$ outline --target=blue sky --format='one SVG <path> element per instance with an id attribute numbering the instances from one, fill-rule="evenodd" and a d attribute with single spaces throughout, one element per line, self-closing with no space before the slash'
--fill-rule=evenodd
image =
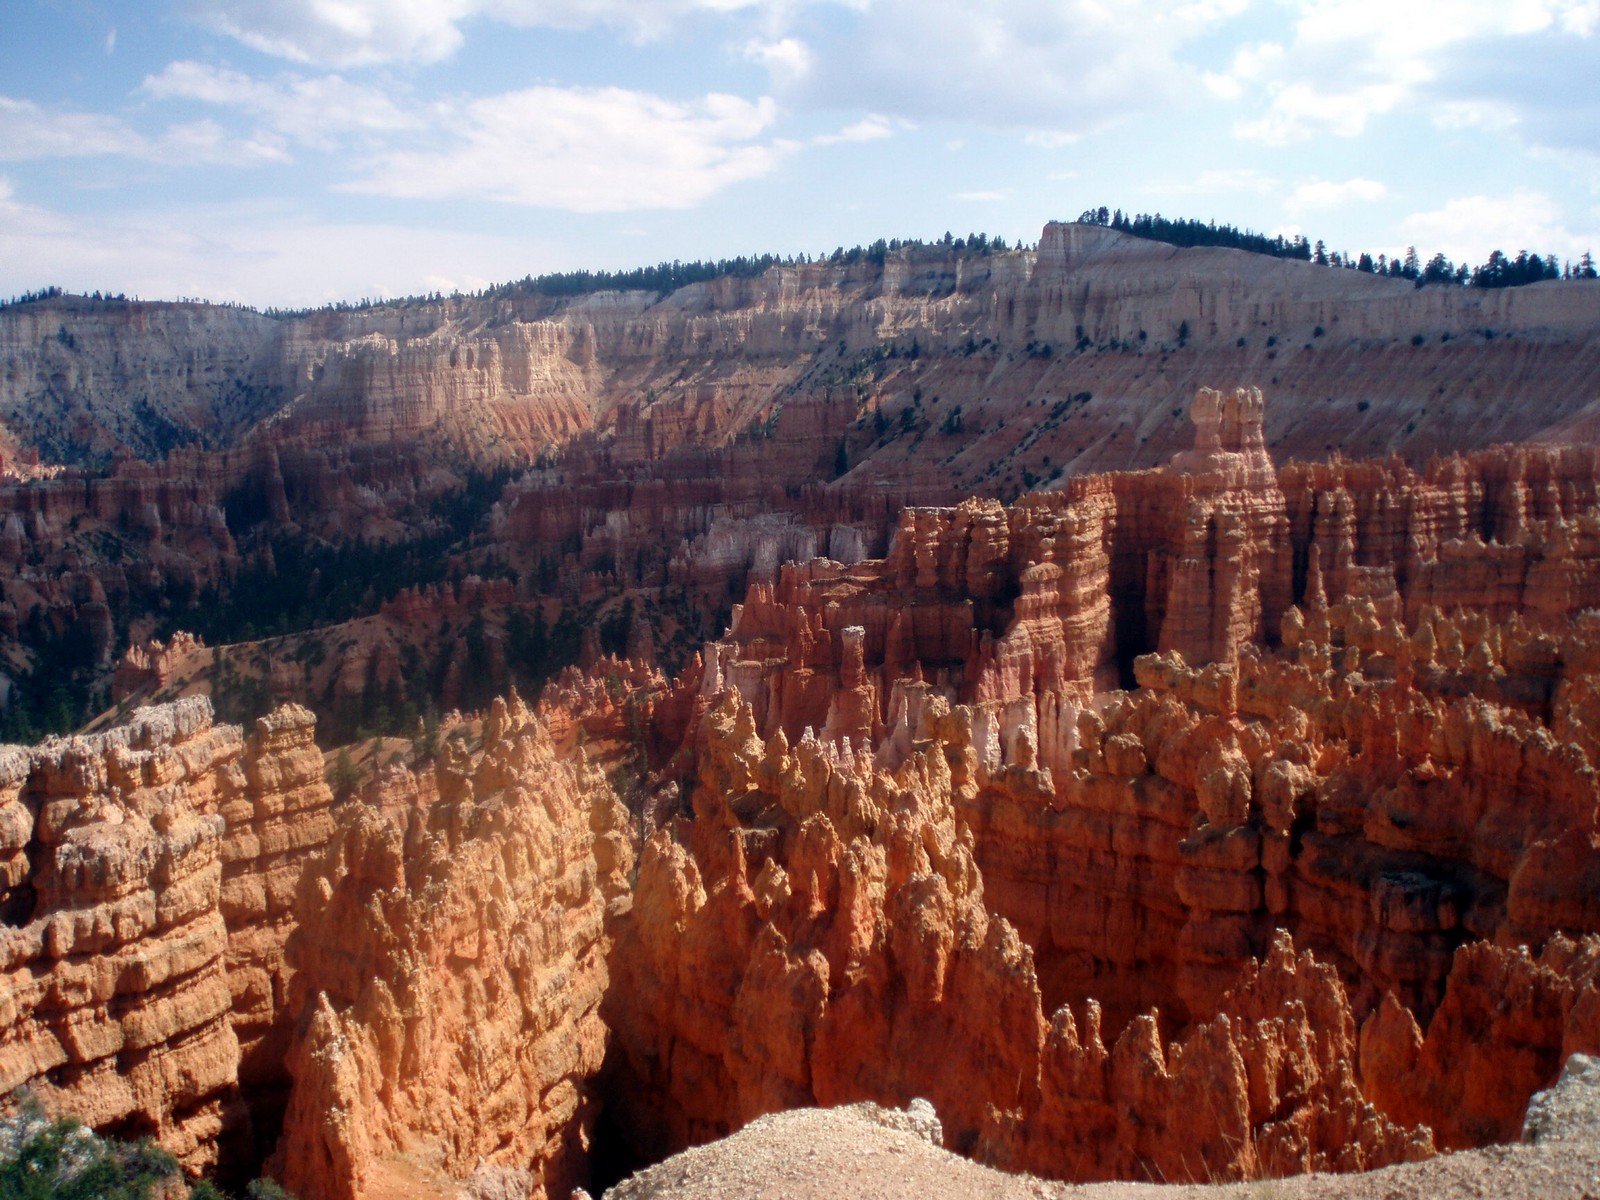
<path id="1" fill-rule="evenodd" d="M 46 285 L 281 306 L 476 286 L 544 271 L 756 253 L 817 253 L 875 239 L 981 231 L 1032 242 L 1044 223 L 1101 204 L 1326 238 L 1330 249 L 1435 253 L 1477 263 L 1495 248 L 1575 256 L 1600 246 L 1600 0 L 830 0 L 4 0 L 0 5 L 0 296 Z"/>

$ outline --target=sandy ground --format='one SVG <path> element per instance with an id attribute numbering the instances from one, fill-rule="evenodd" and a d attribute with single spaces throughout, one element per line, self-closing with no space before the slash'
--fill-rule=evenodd
<path id="1" fill-rule="evenodd" d="M 879 1200 L 1393 1200 L 1503 1197 L 1600 1199 L 1600 1128 L 1590 1126 L 1587 1136 L 1444 1155 L 1432 1160 L 1358 1175 L 1317 1175 L 1216 1186 L 1113 1183 L 1073 1186 L 995 1171 L 951 1154 L 908 1129 L 884 1126 L 867 1105 L 831 1110 L 799 1110 L 762 1118 L 729 1138 L 679 1154 L 609 1189 L 603 1200 L 837 1200 L 851 1196 Z"/>

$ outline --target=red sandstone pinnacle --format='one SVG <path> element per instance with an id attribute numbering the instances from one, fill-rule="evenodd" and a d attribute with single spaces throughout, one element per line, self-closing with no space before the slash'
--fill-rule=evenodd
<path id="1" fill-rule="evenodd" d="M 402 1152 L 424 1155 L 450 1176 L 464 1179 L 479 1162 L 533 1172 L 534 1196 L 563 1197 L 587 1176 L 586 1154 L 598 1109 L 593 1084 L 609 1040 L 598 1010 L 607 986 L 607 918 L 625 899 L 631 862 L 626 815 L 598 769 L 559 760 L 544 725 L 515 697 L 496 701 L 485 721 L 481 754 L 450 749 L 433 782 L 393 767 L 383 809 L 356 809 L 342 824 L 325 858 L 302 878 L 296 912 L 300 925 L 290 945 L 296 1009 L 307 1015 L 287 1055 L 294 1083 L 275 1169 L 288 1187 L 307 1200 L 363 1197 L 383 1159 Z"/>
<path id="2" fill-rule="evenodd" d="M 281 1083 L 281 1037 L 293 1016 L 282 1008 L 289 984 L 282 957 L 287 901 L 307 857 L 329 837 L 328 794 L 307 711 L 289 705 L 260 720 L 247 738 L 237 726 L 214 726 L 208 700 L 196 698 L 136 711 L 130 722 L 106 733 L 5 750 L 0 803 L 7 923 L 0 936 L 0 1092 L 24 1087 L 52 1110 L 74 1114 L 92 1125 L 144 1128 L 192 1168 L 209 1167 L 222 1153 L 247 1153 L 252 1090 Z"/>
<path id="3" fill-rule="evenodd" d="M 1355 1024 L 1338 974 L 1278 937 L 1264 965 L 1247 969 L 1210 1018 L 1169 1047 L 1153 1017 L 1130 1022 L 1109 1052 L 1100 1044 L 1098 1005 L 1085 1010 L 1087 1042 L 1070 1007 L 1046 1025 L 1031 948 L 1008 922 L 987 912 L 973 835 L 959 819 L 951 756 L 961 757 L 966 726 L 958 724 L 917 750 L 891 775 L 858 754 L 803 738 L 780 776 L 766 776 L 749 706 L 727 692 L 705 720 L 702 773 L 692 828 L 657 834 L 645 851 L 634 907 L 612 957 L 616 986 L 608 1005 L 628 1070 L 624 1106 L 680 1115 L 675 1124 L 629 1123 L 654 1153 L 724 1132 L 777 1107 L 923 1094 L 942 1112 L 949 1142 L 1001 1162 L 1060 1177 L 1113 1178 L 1155 1166 L 1172 1178 L 1242 1178 L 1264 1171 L 1356 1169 L 1431 1153 L 1430 1138 L 1388 1123 L 1365 1101 L 1354 1080 Z"/>
<path id="4" fill-rule="evenodd" d="M 972 509 L 907 513 L 887 561 L 787 567 L 776 588 L 755 588 L 726 640 L 709 648 L 703 687 L 722 697 L 694 741 L 702 771 L 686 839 L 709 889 L 729 862 L 719 839 L 742 828 L 738 877 L 757 880 L 744 922 L 769 921 L 793 945 L 780 916 L 795 901 L 787 828 L 815 812 L 866 837 L 884 817 L 876 780 L 944 759 L 951 803 L 982 877 L 984 907 L 1013 929 L 1043 1008 L 1101 998 L 1116 1030 L 1146 1032 L 1124 1052 L 1129 1081 L 1170 1071 L 1155 1025 L 1135 1019 L 1152 1000 L 1212 1049 L 1193 1061 L 1228 1062 L 1215 1019 L 1251 960 L 1273 953 L 1272 928 L 1293 929 L 1351 990 L 1338 1052 L 1326 1057 L 1317 1118 L 1240 1135 L 1238 1122 L 1194 1133 L 1192 1172 L 1349 1168 L 1426 1151 L 1431 1123 L 1451 1145 L 1501 1135 L 1574 1038 L 1560 1022 L 1535 1023 L 1513 1083 L 1479 1116 L 1406 1107 L 1395 1076 L 1417 1060 L 1372 1039 L 1374 1074 L 1358 1085 L 1351 1013 L 1443 1020 L 1474 986 L 1454 947 L 1481 939 L 1546 941 L 1559 929 L 1596 929 L 1584 882 L 1599 873 L 1588 715 L 1586 620 L 1526 589 L 1536 564 L 1559 554 L 1568 597 L 1580 594 L 1600 563 L 1566 534 L 1594 504 L 1589 462 L 1560 454 L 1477 456 L 1408 476 L 1395 464 L 1342 464 L 1308 492 L 1311 469 L 1284 473 L 1300 491 L 1291 504 L 1267 473 L 1267 497 L 1231 486 L 1263 482 L 1249 397 L 1197 404 L 1208 449 L 1188 463 L 1205 475 L 1141 475 L 1091 482 L 1005 510 L 1008 576 L 1019 586 L 1009 611 L 992 607 L 956 573 Z M 1145 547 L 1145 631 L 1173 629 L 1175 582 L 1203 574 L 1161 547 L 1187 545 L 1211 583 L 1192 601 L 1212 639 L 1192 667 L 1176 649 L 1135 662 L 1142 693 L 1105 698 L 1095 713 L 1067 703 L 1073 678 L 1036 669 L 1068 658 L 1059 640 L 1031 643 L 1058 540 L 1037 535 L 1043 520 L 1084 525 L 1092 503 L 1106 506 L 1095 544 L 1112 564 Z M 1527 473 L 1573 471 L 1583 485 L 1543 491 L 1549 507 L 1535 517 L 1529 487 L 1514 479 L 1504 494 L 1524 513 L 1504 526 L 1525 547 L 1514 555 L 1458 526 L 1457 484 L 1508 468 Z M 1026 1086 L 973 1120 L 972 1094 L 985 1087 L 982 1067 L 953 1098 L 953 1137 L 1015 1156 L 1029 1152 Z M 881 936 L 910 997 L 945 998 L 960 940 Z M 1486 566 L 1493 580 L 1486 611 L 1447 616 L 1411 597 L 1438 593 L 1445 559 Z M 822 713 L 869 685 L 882 731 L 863 747 L 859 717 L 848 740 Z M 747 1118 L 709 1085 L 676 1138 L 704 1136 Z M 1283 604 L 1272 618 L 1250 616 L 1294 590 L 1298 511 L 1329 516 L 1306 542 L 1305 611 Z M 930 880 L 925 899 L 887 902 L 868 930 L 946 904 Z M 892 1099 L 906 1078 L 850 1067 L 858 1092 Z M 745 1070 L 708 1040 L 698 1046 L 699 1080 Z M 1405 529 L 1411 560 L 1397 568 L 1370 562 L 1386 539 Z M 1271 1094 L 1258 1065 L 1277 1050 L 1239 1050 L 1255 1095 Z M 1161 495 L 1189 497 L 1178 524 L 1148 516 Z M 645 1092 L 687 1104 L 669 1070 L 652 1075 Z M 849 995 L 829 972 L 821 1026 Z M 812 1094 L 841 1068 L 812 1054 Z M 1499 997 L 1519 987 L 1512 972 L 1477 987 Z M 1152 1144 L 1121 1163 L 1129 1171 L 1165 1151 Z M 813 885 L 805 911 L 815 923 L 828 911 Z M 791 1057 L 786 1076 L 798 1090 L 807 1071 Z M 1413 507 L 1400 505 L 1387 488 L 1413 488 Z M 1569 740 L 1554 739 L 1542 723 L 1548 711 Z M 1030 645 L 1008 668 L 1001 646 Z M 1260 647 L 1281 630 L 1282 653 Z"/>
<path id="5" fill-rule="evenodd" d="M 1054 495 L 906 511 L 885 557 L 791 563 L 751 589 L 727 633 L 675 684 L 641 664 L 602 659 L 555 682 L 535 717 L 516 701 L 490 710 L 481 757 L 449 752 L 437 788 L 399 772 L 333 831 L 307 713 L 289 711 L 241 732 L 141 718 L 131 733 L 0 756 L 0 868 L 11 958 L 5 1067 L 90 1066 L 49 1097 L 103 1122 L 146 1121 L 194 1163 L 208 1162 L 243 1099 L 286 1083 L 273 1060 L 287 1043 L 294 1076 L 282 1161 L 307 1199 L 360 1196 L 388 1154 L 422 1144 L 455 1176 L 485 1157 L 558 1190 L 580 1176 L 606 1038 L 623 1066 L 606 1103 L 645 1150 L 658 1153 L 788 1104 L 930 1096 L 960 1149 L 1053 1175 L 1203 1178 L 1370 1165 L 1503 1136 L 1568 1052 L 1600 1047 L 1596 882 L 1596 606 L 1600 556 L 1593 453 L 1504 449 L 1411 469 L 1392 461 L 1261 469 L 1259 414 L 1249 393 L 1196 402 L 1203 446 L 1172 470 L 1075 479 Z M 659 796 L 688 785 L 691 819 L 669 819 L 647 839 L 630 899 L 623 820 L 595 768 L 569 751 L 581 731 L 601 763 L 639 716 Z M 37 1000 L 38 979 L 89 998 L 63 1022 Z M 179 1078 L 107 1066 L 130 1044 Z M 398 600 L 394 616 L 459 602 L 444 594 Z M 102 993 L 107 962 L 138 994 Z"/>

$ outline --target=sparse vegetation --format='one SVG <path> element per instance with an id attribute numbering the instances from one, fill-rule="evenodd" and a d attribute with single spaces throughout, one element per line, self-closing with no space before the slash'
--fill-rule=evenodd
<path id="1" fill-rule="evenodd" d="M 36 1103 L 25 1102 L 19 1115 L 0 1122 L 0 1200 L 148 1200 L 169 1188 L 179 1173 L 174 1157 L 147 1140 L 131 1144 L 99 1137 L 76 1119 L 49 1119 Z"/>
<path id="2" fill-rule="evenodd" d="M 948 232 L 934 243 L 913 239 L 881 239 L 847 249 L 841 246 L 819 256 L 763 254 L 713 260 L 674 261 L 620 271 L 579 271 L 546 273 L 492 286 L 474 293 L 431 293 L 395 299 L 364 298 L 355 303 L 341 302 L 319 309 L 265 309 L 265 315 L 276 318 L 293 318 L 319 311 L 355 311 L 449 303 L 475 299 L 505 300 L 536 297 L 558 298 L 621 290 L 649 291 L 663 296 L 686 286 L 728 278 L 756 278 L 775 267 L 798 267 L 815 263 L 846 267 L 866 264 L 880 268 L 889 255 L 899 253 L 985 257 L 1012 249 L 1004 238 L 979 232 L 959 239 Z M 61 289 L 47 289 L 59 295 Z"/>
<path id="3" fill-rule="evenodd" d="M 1589 250 L 1575 263 L 1569 260 L 1564 267 L 1556 254 L 1542 256 L 1524 249 L 1514 258 L 1497 249 L 1482 266 L 1456 265 L 1440 252 L 1423 264 L 1415 247 L 1408 247 L 1403 256 L 1363 253 L 1352 255 L 1329 251 L 1321 239 L 1312 244 L 1303 234 L 1287 239 L 1280 235 L 1271 237 L 1227 224 L 1151 214 L 1126 215 L 1103 206 L 1083 212 L 1078 221 L 1110 227 L 1131 235 L 1184 247 L 1210 246 L 1228 248 L 1413 281 L 1418 287 L 1433 284 L 1455 284 L 1486 288 L 1511 287 L 1551 280 L 1592 280 L 1600 276 Z"/>
<path id="4" fill-rule="evenodd" d="M 360 785 L 361 779 L 360 771 L 354 764 L 346 748 L 342 747 L 338 750 L 333 764 L 328 768 L 326 780 L 336 800 L 341 801 L 348 799 Z"/>

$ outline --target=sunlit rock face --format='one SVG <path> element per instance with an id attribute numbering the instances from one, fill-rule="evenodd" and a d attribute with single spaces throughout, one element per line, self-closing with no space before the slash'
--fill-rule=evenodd
<path id="1" fill-rule="evenodd" d="M 1259 393 L 1196 399 L 1197 444 L 1165 470 L 1078 481 L 1053 497 L 905 512 L 885 559 L 794 564 L 752 591 L 683 687 L 699 694 L 685 821 L 646 846 L 630 929 L 619 940 L 614 1022 L 626 1052 L 628 1124 L 651 1154 L 719 1134 L 777 1106 L 934 1097 L 952 1145 L 1046 1174 L 1083 1179 L 1161 1171 L 1196 1179 L 1366 1165 L 1515 1136 L 1528 1096 L 1593 1039 L 1595 938 L 1596 837 L 1594 709 L 1595 457 L 1592 451 L 1508 449 L 1437 462 L 1417 473 L 1395 462 L 1273 469 L 1262 446 Z"/>
<path id="2" fill-rule="evenodd" d="M 1238 1179 L 1264 1170 L 1361 1169 L 1430 1154 L 1433 1143 L 1427 1128 L 1401 1128 L 1364 1100 L 1352 1072 L 1357 1028 L 1339 975 L 1278 935 L 1261 965 L 1246 960 L 1202 1021 L 1169 1043 L 1153 1013 L 1102 1034 L 1102 1007 L 1092 999 L 1045 1014 L 1033 950 L 1009 921 L 987 910 L 973 832 L 959 817 L 963 804 L 1001 786 L 1043 805 L 1051 790 L 1049 773 L 1024 760 L 993 779 L 971 745 L 971 714 L 935 699 L 923 712 L 916 749 L 893 773 L 808 734 L 792 748 L 780 732 L 764 742 L 756 735 L 752 710 L 730 690 L 706 717 L 693 820 L 682 841 L 662 830 L 646 846 L 631 915 L 614 953 L 617 980 L 607 1011 L 617 1031 L 624 1081 L 613 1089 L 644 1154 L 719 1135 L 781 1107 L 923 1096 L 934 1101 L 950 1146 L 988 1160 L 1068 1179 L 1128 1177 L 1150 1164 Z"/>
<path id="3" fill-rule="evenodd" d="M 864 260 L 796 264 L 677 289 L 553 296 L 521 291 L 274 316 L 228 307 L 57 297 L 0 309 L 0 655 L 13 663 L 67 646 L 105 674 L 129 630 L 135 642 L 275 566 L 274 545 L 369 544 L 432 536 L 484 471 L 515 470 L 488 519 L 486 558 L 592 598 L 632 586 L 681 588 L 696 631 L 672 652 L 677 666 L 754 581 L 774 584 L 784 562 L 824 557 L 845 564 L 885 556 L 903 509 L 1071 491 L 1087 478 L 1155 470 L 1179 454 L 1234 457 L 1233 482 L 1122 495 L 1119 523 L 1141 502 L 1162 556 L 1123 538 L 1112 558 L 1112 603 L 1135 592 L 1168 608 L 1161 642 L 1137 633 L 1130 609 L 1116 623 L 1124 643 L 1220 658 L 1259 624 L 1269 641 L 1306 564 L 1260 557 L 1257 526 L 1278 516 L 1259 453 L 1274 455 L 1296 547 L 1316 535 L 1323 569 L 1383 589 L 1382 568 L 1393 567 L 1409 605 L 1452 605 L 1493 579 L 1511 590 L 1525 564 L 1502 530 L 1495 553 L 1481 554 L 1464 526 L 1432 561 L 1428 532 L 1399 508 L 1367 512 L 1330 494 L 1325 512 L 1304 507 L 1323 486 L 1307 473 L 1356 471 L 1342 486 L 1355 506 L 1371 483 L 1399 496 L 1413 472 L 1463 506 L 1434 516 L 1477 525 L 1471 479 L 1435 476 L 1435 462 L 1507 442 L 1593 447 L 1600 418 L 1587 385 L 1600 327 L 1600 289 L 1579 281 L 1500 289 L 1436 287 L 1212 247 L 1181 249 L 1094 226 L 1049 224 L 1033 248 L 991 254 L 930 245 Z M 1192 452 L 1191 397 L 1220 384 L 1213 441 Z M 1236 410 L 1236 388 L 1261 386 L 1272 399 L 1257 425 Z M 1353 562 L 1340 559 L 1339 542 L 1352 519 L 1372 526 Z M 1545 604 L 1559 604 L 1572 583 L 1556 568 L 1537 580 Z M 1538 464 L 1526 484 L 1533 513 L 1548 505 Z M 312 571 L 297 600 L 325 599 Z M 320 697 L 278 691 L 323 715 Z M 1130 651 L 1119 656 L 1121 685 L 1132 685 Z M 405 696 L 449 708 L 459 697 Z M 1259 448 L 1228 438 L 1258 429 Z M 1055 588 L 1041 559 L 1040 596 Z M 1218 474 L 1198 461 L 1187 478 Z"/>
<path id="4" fill-rule="evenodd" d="M 64 739 L 4 751 L 5 919 L 0 993 L 7 1016 L 0 1038 L 0 1073 L 6 1094 L 23 1087 L 51 1109 L 74 1113 L 97 1128 L 156 1138 L 192 1167 L 209 1166 L 226 1154 L 249 1157 L 253 1104 L 272 1106 L 272 1093 L 283 1086 L 282 1044 L 293 1015 L 285 1009 L 289 976 L 282 957 L 291 898 L 305 860 L 331 836 L 330 799 L 306 711 L 288 706 L 259 721 L 247 736 L 239 727 L 213 724 L 209 703 L 202 698 L 137 711 L 131 722 L 102 735 Z"/>
<path id="5" fill-rule="evenodd" d="M 1261 393 L 1201 390 L 1187 407 L 1194 443 L 1157 468 L 1073 478 L 1009 505 L 989 497 L 885 512 L 881 545 L 851 521 L 782 521 L 724 512 L 698 545 L 713 563 L 760 567 L 726 628 L 674 679 L 651 665 L 649 629 L 630 630 L 631 661 L 591 654 L 529 705 L 514 697 L 450 721 L 437 762 L 390 767 L 345 804 L 332 806 L 308 712 L 289 706 L 245 729 L 214 724 L 203 700 L 144 710 L 112 732 L 0 753 L 0 1004 L 3 1077 L 114 1132 L 150 1132 L 195 1166 L 256 1154 L 305 1200 L 352 1200 L 475 1178 L 479 1193 L 563 1197 L 607 1162 L 654 1158 L 788 1107 L 930 1099 L 951 1149 L 1057 1179 L 1240 1179 L 1313 1170 L 1360 1170 L 1517 1136 L 1528 1100 L 1573 1053 L 1600 1051 L 1600 854 L 1596 829 L 1600 646 L 1600 459 L 1592 448 L 1505 446 L 1409 466 L 1397 459 L 1273 465 Z M 457 623 L 480 602 L 515 603 L 509 581 L 478 581 L 401 593 L 381 613 L 393 624 Z M 399 652 L 352 641 L 333 687 L 394 674 Z M 666 491 L 636 497 L 619 537 L 679 508 Z M 170 644 L 127 659 L 125 676 L 161 674 Z M 512 504 L 501 529 L 535 516 Z"/>
<path id="6" fill-rule="evenodd" d="M 628 816 L 599 770 L 559 759 L 543 723 L 516 699 L 496 702 L 486 721 L 479 753 L 450 749 L 436 771 L 420 779 L 401 767 L 383 780 L 378 802 L 351 814 L 318 864 L 302 876 L 289 959 L 294 967 L 294 1004 L 302 1016 L 287 1058 L 295 1083 L 274 1170 L 296 1194 L 321 1200 L 370 1195 L 383 1160 L 403 1153 L 452 1178 L 466 1178 L 482 1165 L 526 1173 L 533 1196 L 565 1197 L 587 1178 L 587 1156 L 598 1111 L 594 1083 L 609 1044 L 599 1005 L 607 989 L 607 913 L 626 902 L 633 856 L 626 837 Z"/>

